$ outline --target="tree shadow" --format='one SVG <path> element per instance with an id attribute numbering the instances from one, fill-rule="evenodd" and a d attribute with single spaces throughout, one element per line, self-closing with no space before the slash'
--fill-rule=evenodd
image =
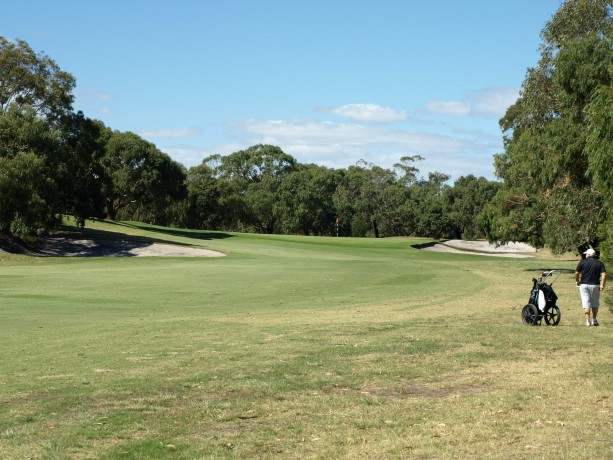
<path id="1" fill-rule="evenodd" d="M 46 257 L 133 257 L 137 255 L 134 250 L 148 247 L 155 243 L 144 241 L 133 241 L 106 239 L 86 240 L 75 240 L 59 237 L 61 238 L 47 238 L 41 239 L 37 245 L 37 256 Z"/>
<path id="2" fill-rule="evenodd" d="M 435 242 L 422 243 L 418 244 L 412 244 L 411 247 L 417 249 L 424 249 L 433 247 L 440 243 L 435 241 Z"/>
<path id="3" fill-rule="evenodd" d="M 151 235 L 146 236 L 140 235 L 127 234 L 121 231 L 105 230 L 86 227 L 82 229 L 77 229 L 71 226 L 60 225 L 58 231 L 54 232 L 54 236 L 60 236 L 68 238 L 97 239 L 95 240 L 121 240 L 125 241 L 153 243 L 170 244 L 182 246 L 193 246 L 188 243 L 169 241 L 163 238 L 157 238 Z M 115 222 L 103 221 L 111 226 L 123 227 L 148 232 L 153 234 L 158 233 L 164 235 L 174 236 L 200 240 L 216 240 L 228 238 L 234 236 L 228 233 L 220 232 L 179 229 L 153 226 L 136 222 Z"/>
<path id="4" fill-rule="evenodd" d="M 552 271 L 558 272 L 562 274 L 573 274 L 575 273 L 575 269 L 562 268 L 549 267 L 543 268 L 537 268 L 531 267 L 533 268 L 524 268 L 525 273 L 526 272 L 537 272 L 541 273 L 547 271 L 554 270 Z"/>
<path id="5" fill-rule="evenodd" d="M 149 232 L 181 237 L 203 240 L 215 240 L 233 237 L 234 235 L 228 233 L 216 231 L 195 230 L 171 228 L 169 227 L 158 227 L 145 224 L 140 225 L 139 223 L 133 222 L 113 222 L 117 225 Z"/>
<path id="6" fill-rule="evenodd" d="M 171 241 L 161 236 L 165 235 L 189 238 L 195 240 L 217 240 L 234 236 L 225 232 L 194 231 L 151 226 L 144 224 L 121 222 L 109 222 L 110 225 L 146 231 L 151 235 L 134 235 L 119 231 L 88 228 L 78 229 L 72 226 L 62 225 L 50 236 L 28 241 L 12 236 L 0 235 L 0 251 L 9 253 L 43 257 L 133 257 L 137 255 L 137 250 L 146 248 L 154 244 L 161 244 L 177 246 L 187 248 L 201 248 L 185 242 Z M 155 237 L 154 233 L 159 233 L 161 237 Z"/>
<path id="7" fill-rule="evenodd" d="M 132 250 L 151 246 L 154 242 L 140 241 L 129 241 L 109 238 L 91 239 L 79 239 L 62 234 L 52 237 L 41 237 L 35 240 L 27 241 L 13 236 L 9 238 L 0 238 L 0 250 L 7 253 L 41 257 L 107 257 L 111 256 L 122 257 L 132 257 L 136 255 Z"/>

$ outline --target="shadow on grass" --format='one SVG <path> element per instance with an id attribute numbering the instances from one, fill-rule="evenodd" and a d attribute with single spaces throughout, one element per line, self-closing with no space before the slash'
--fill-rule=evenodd
<path id="1" fill-rule="evenodd" d="M 118 234 L 114 239 L 111 235 L 91 234 L 86 235 L 79 233 L 73 232 L 59 233 L 52 237 L 41 237 L 35 240 L 27 241 L 13 236 L 0 238 L 0 252 L 40 257 L 106 257 L 110 256 L 121 257 L 134 257 L 133 250 L 150 246 L 155 242 L 151 241 L 127 241 L 121 237 L 126 235 Z"/>
<path id="2" fill-rule="evenodd" d="M 423 243 L 417 244 L 412 244 L 411 247 L 417 249 L 423 249 L 430 248 L 435 246 L 440 243 L 438 241 L 434 241 L 434 242 Z"/>
<path id="3" fill-rule="evenodd" d="M 231 237 L 232 235 L 221 232 L 194 231 L 152 226 L 144 224 L 120 222 L 107 222 L 109 227 L 117 226 L 118 231 L 103 229 L 88 228 L 80 229 L 70 225 L 62 225 L 50 236 L 27 241 L 13 236 L 5 235 L 0 235 L 0 251 L 9 253 L 43 257 L 132 257 L 136 255 L 133 251 L 146 248 L 154 244 L 169 244 L 186 248 L 200 247 L 189 243 L 168 240 L 164 235 L 189 238 L 195 240 L 213 240 Z M 146 236 L 127 233 L 119 229 L 129 228 L 150 233 Z M 156 237 L 157 232 L 160 236 Z"/>
<path id="4" fill-rule="evenodd" d="M 558 272 L 562 274 L 574 274 L 576 270 L 572 269 L 564 268 L 547 267 L 545 268 L 524 268 L 524 271 L 529 272 L 537 273 L 541 274 L 543 272 L 549 271 L 554 270 L 552 271 Z"/>
<path id="5" fill-rule="evenodd" d="M 193 246 L 188 243 L 184 243 L 171 241 L 161 237 L 138 235 L 126 233 L 120 230 L 116 231 L 89 228 L 79 229 L 73 226 L 61 225 L 58 231 L 54 233 L 54 236 L 78 239 L 115 240 L 152 243 L 171 244 L 182 246 Z M 165 235 L 189 238 L 199 240 L 215 240 L 228 238 L 234 236 L 227 233 L 221 232 L 175 229 L 171 228 L 154 226 L 146 224 L 140 224 L 136 222 L 114 222 L 104 221 L 107 225 L 132 229 Z"/>
<path id="6" fill-rule="evenodd" d="M 130 222 L 115 222 L 114 224 L 145 231 L 173 236 L 183 237 L 202 240 L 215 240 L 229 238 L 233 236 L 233 235 L 223 232 L 218 232 L 199 230 L 190 230 L 165 227 L 160 227 Z"/>

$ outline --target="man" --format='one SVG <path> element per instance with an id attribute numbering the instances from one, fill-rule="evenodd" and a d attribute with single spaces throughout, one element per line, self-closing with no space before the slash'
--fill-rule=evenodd
<path id="1" fill-rule="evenodd" d="M 586 258 L 581 260 L 576 268 L 575 277 L 580 294 L 582 305 L 586 319 L 586 326 L 599 326 L 597 318 L 599 305 L 600 293 L 604 288 L 606 281 L 606 271 L 605 266 L 596 256 L 596 251 L 591 248 L 584 252 Z M 592 316 L 592 323 L 590 320 L 590 311 Z"/>

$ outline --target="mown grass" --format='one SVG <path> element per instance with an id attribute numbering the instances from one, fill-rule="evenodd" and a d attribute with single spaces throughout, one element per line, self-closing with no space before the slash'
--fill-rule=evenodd
<path id="1" fill-rule="evenodd" d="M 177 230 L 136 224 L 87 223 L 100 237 L 111 231 L 153 241 L 198 245 L 228 253 L 224 258 L 40 258 L 0 255 L 0 458 L 174 458 L 611 458 L 613 454 L 612 390 L 613 368 L 612 314 L 602 308 L 600 328 L 585 328 L 573 281 L 573 259 L 510 259 L 424 252 L 412 248 L 413 239 L 374 240 L 247 235 Z M 520 310 L 527 299 L 533 275 L 551 268 L 566 270 L 555 284 L 563 317 L 559 327 L 528 327 L 521 325 Z"/>

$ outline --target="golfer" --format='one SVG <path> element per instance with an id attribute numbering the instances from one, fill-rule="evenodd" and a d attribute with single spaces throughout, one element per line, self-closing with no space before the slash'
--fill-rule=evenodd
<path id="1" fill-rule="evenodd" d="M 604 288 L 606 281 L 606 271 L 605 266 L 596 256 L 596 251 L 591 248 L 584 252 L 586 258 L 581 260 L 578 265 L 575 272 L 575 278 L 578 286 L 586 320 L 586 326 L 599 326 L 597 318 L 599 305 L 600 293 Z M 592 316 L 592 321 L 590 321 L 590 312 Z"/>

